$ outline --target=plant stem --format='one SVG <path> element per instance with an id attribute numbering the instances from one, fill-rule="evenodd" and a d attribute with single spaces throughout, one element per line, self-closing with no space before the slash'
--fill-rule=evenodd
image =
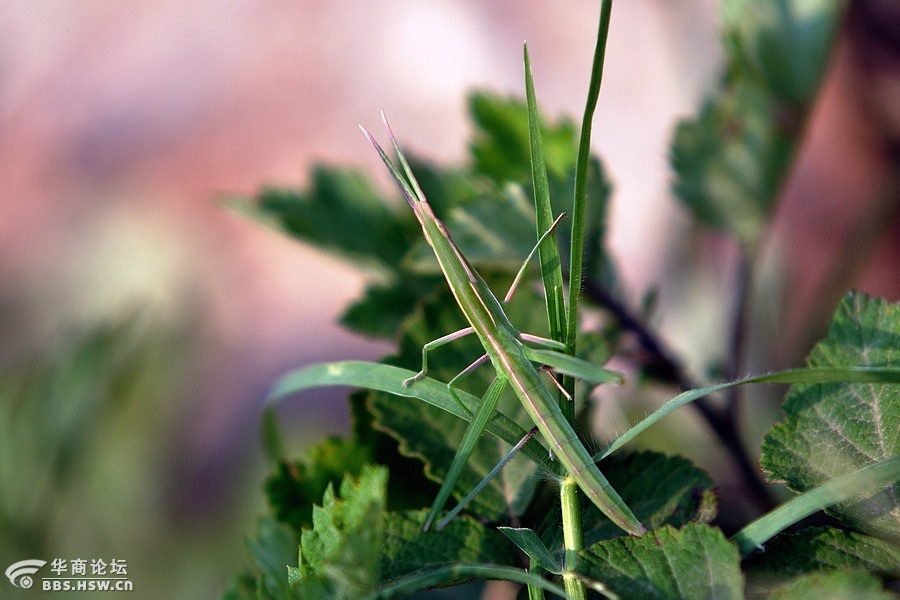
<path id="1" fill-rule="evenodd" d="M 578 485 L 572 477 L 567 477 L 562 480 L 560 487 L 560 499 L 564 540 L 565 560 L 563 575 L 564 587 L 569 598 L 575 600 L 582 600 L 586 598 L 586 590 L 582 581 L 576 577 L 575 572 L 577 567 L 578 555 L 583 548 L 583 532 L 581 516 L 581 509 L 578 494 Z"/>
<path id="2" fill-rule="evenodd" d="M 576 352 L 578 328 L 578 308 L 582 287 L 588 169 L 589 165 L 592 121 L 596 109 L 601 84 L 607 39 L 609 30 L 612 0 L 602 0 L 595 49 L 592 64 L 592 73 L 581 128 L 575 173 L 569 269 L 569 278 L 567 323 L 565 328 L 567 353 L 574 356 Z M 569 597 L 577 600 L 586 598 L 585 586 L 575 575 L 577 556 L 584 544 L 577 484 L 571 477 L 566 477 L 561 484 L 560 496 L 565 552 L 564 586 Z M 574 423 L 575 408 L 573 401 L 562 400 L 563 413 L 570 423 Z M 575 381 L 567 377 L 562 383 L 571 398 L 575 398 Z"/>
<path id="3" fill-rule="evenodd" d="M 545 595 L 543 589 L 534 585 L 530 584 L 527 586 L 528 596 L 529 600 L 545 600 Z M 538 563 L 532 558 L 529 562 L 528 572 L 540 577 L 542 570 Z"/>
<path id="4" fill-rule="evenodd" d="M 587 184 L 592 124 L 601 85 L 606 43 L 609 29 L 612 0 L 604 0 L 601 5 L 601 10 L 591 78 L 581 128 L 575 174 L 574 193 L 572 213 L 572 230 L 569 269 L 569 284 L 567 334 L 567 353 L 575 355 L 578 327 L 578 306 L 582 288 L 585 218 L 587 198 Z"/>

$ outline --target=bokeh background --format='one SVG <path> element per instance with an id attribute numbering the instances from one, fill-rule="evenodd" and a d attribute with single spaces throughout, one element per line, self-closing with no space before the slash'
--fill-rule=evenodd
<path id="1" fill-rule="evenodd" d="M 271 184 L 303 186 L 311 164 L 322 162 L 362 167 L 386 184 L 377 159 L 355 125 L 376 126 L 383 107 L 403 141 L 420 155 L 436 161 L 462 161 L 466 146 L 465 93 L 475 87 L 522 94 L 522 40 L 528 40 L 541 104 L 550 115 L 579 115 L 587 86 L 598 8 L 595 1 L 543 2 L 240 0 L 153 1 L 89 0 L 74 2 L 9 0 L 0 4 L 0 525 L 0 568 L 23 558 L 126 558 L 137 598 L 215 597 L 247 559 L 243 543 L 262 507 L 263 468 L 257 433 L 261 402 L 271 381 L 287 369 L 322 359 L 376 358 L 389 348 L 343 332 L 333 323 L 345 304 L 360 291 L 366 274 L 302 246 L 224 209 L 223 200 Z M 767 244 L 766 295 L 759 299 L 759 345 L 779 337 L 778 350 L 748 357 L 753 371 L 797 364 L 847 286 L 896 299 L 900 296 L 900 229 L 897 222 L 900 115 L 900 25 L 896 3 L 866 0 L 854 4 Z M 721 332 L 733 306 L 734 248 L 714 233 L 698 231 L 669 192 L 668 143 L 677 119 L 694 113 L 717 79 L 721 61 L 715 0 L 632 0 L 615 4 L 594 140 L 615 183 L 609 239 L 633 302 L 656 285 L 661 303 L 655 324 L 697 370 L 725 350 Z M 340 392 L 305 395 L 288 412 L 298 450 L 348 426 Z"/>

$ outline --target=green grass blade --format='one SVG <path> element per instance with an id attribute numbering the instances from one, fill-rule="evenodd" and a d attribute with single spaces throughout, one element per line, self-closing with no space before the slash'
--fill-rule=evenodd
<path id="1" fill-rule="evenodd" d="M 343 361 L 316 364 L 291 371 L 277 380 L 268 397 L 266 411 L 274 411 L 286 396 L 311 388 L 329 386 L 349 386 L 377 390 L 403 397 L 416 398 L 452 414 L 468 422 L 472 417 L 466 414 L 448 390 L 446 383 L 427 377 L 418 380 L 415 385 L 404 387 L 403 381 L 415 375 L 413 371 L 389 365 L 360 361 Z M 496 413 L 488 422 L 485 430 L 496 437 L 514 445 L 526 435 L 527 431 L 501 413 Z M 530 439 L 523 449 L 523 453 L 539 464 L 545 465 L 548 452 L 536 439 Z M 461 390 L 455 390 L 456 396 L 472 415 L 476 413 L 481 400 L 474 396 Z"/>
<path id="2" fill-rule="evenodd" d="M 403 578 L 388 585 L 372 595 L 368 596 L 368 600 L 378 600 L 403 596 L 403 598 L 417 591 L 438 586 L 462 579 L 472 578 L 490 580 L 505 580 L 545 590 L 562 598 L 566 598 L 565 591 L 537 574 L 517 568 L 496 565 L 478 564 L 457 564 Z"/>
<path id="3" fill-rule="evenodd" d="M 593 60 L 591 79 L 582 122 L 576 165 L 575 181 L 572 214 L 572 226 L 569 283 L 567 334 L 568 354 L 575 354 L 578 323 L 578 309 L 583 273 L 583 263 L 587 185 L 590 151 L 592 121 L 598 100 L 602 77 L 606 43 L 609 28 L 612 0 L 602 0 L 597 39 Z"/>
<path id="4" fill-rule="evenodd" d="M 498 377 L 492 383 L 486 392 L 464 435 L 441 487 L 431 507 L 429 514 L 423 527 L 423 531 L 428 531 L 434 518 L 444 507 L 470 457 L 475 445 L 480 438 L 486 426 L 489 419 L 493 414 L 506 383 L 505 379 Z"/>
<path id="5" fill-rule="evenodd" d="M 550 367 L 563 374 L 597 384 L 611 383 L 622 384 L 624 380 L 622 373 L 603 368 L 573 356 L 552 350 L 544 349 L 535 349 L 526 347 L 526 356 L 531 360 Z"/>
<path id="6" fill-rule="evenodd" d="M 549 189 L 548 177 L 543 147 L 540 116 L 538 112 L 532 72 L 527 44 L 524 49 L 524 63 L 532 177 L 535 203 L 537 235 L 541 236 L 552 228 L 554 221 Z M 548 320 L 551 338 L 558 341 L 567 340 L 562 268 L 558 246 L 554 238 L 544 242 L 539 250 L 542 280 L 545 291 Z"/>
<path id="7" fill-rule="evenodd" d="M 766 541 L 789 526 L 814 513 L 827 507 L 850 499 L 870 491 L 876 490 L 900 479 L 900 455 L 889 459 L 868 465 L 854 472 L 835 478 L 828 482 L 796 497 L 752 522 L 737 533 L 732 538 L 739 546 L 741 553 L 745 555 L 758 548 L 762 548 Z"/>
<path id="8" fill-rule="evenodd" d="M 847 366 L 845 367 L 818 367 L 791 369 L 742 379 L 734 381 L 686 391 L 677 395 L 614 441 L 602 451 L 594 456 L 595 461 L 602 459 L 632 440 L 648 428 L 676 409 L 708 395 L 736 386 L 757 383 L 782 384 L 811 384 L 852 382 L 863 383 L 900 383 L 900 367 L 861 367 Z"/>

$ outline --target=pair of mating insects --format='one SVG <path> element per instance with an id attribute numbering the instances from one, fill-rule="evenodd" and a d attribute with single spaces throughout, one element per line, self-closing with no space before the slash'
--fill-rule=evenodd
<path id="1" fill-rule="evenodd" d="M 421 225 L 425 238 L 433 250 L 447 282 L 469 326 L 431 342 L 423 348 L 422 371 L 403 383 L 407 387 L 426 374 L 428 351 L 474 332 L 486 353 L 447 384 L 452 395 L 455 381 L 487 362 L 491 362 L 497 374 L 469 426 L 424 527 L 427 531 L 436 514 L 443 508 L 461 470 L 493 412 L 503 388 L 510 386 L 549 445 L 551 453 L 562 463 L 568 474 L 597 507 L 622 529 L 633 535 L 642 535 L 646 530 L 601 472 L 542 380 L 535 362 L 563 374 L 597 383 L 620 381 L 620 375 L 563 353 L 565 345 L 559 342 L 521 333 L 511 324 L 502 306 L 509 301 L 528 262 L 563 216 L 558 217 L 552 227 L 541 236 L 501 303 L 454 243 L 444 225 L 434 214 L 412 172 L 383 114 L 382 116 L 400 166 L 399 170 L 375 139 L 365 128 L 361 128 L 388 168 Z M 527 346 L 524 341 L 543 347 L 538 349 Z"/>

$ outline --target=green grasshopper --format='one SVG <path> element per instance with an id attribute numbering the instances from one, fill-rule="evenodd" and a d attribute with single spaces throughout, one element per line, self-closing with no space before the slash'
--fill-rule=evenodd
<path id="1" fill-rule="evenodd" d="M 597 507 L 624 531 L 641 536 L 646 530 L 598 468 L 544 383 L 534 363 L 539 363 L 567 375 L 597 382 L 620 380 L 619 375 L 557 351 L 566 347 L 561 343 L 521 333 L 509 322 L 502 305 L 452 240 L 446 227 L 434 214 L 411 170 L 383 114 L 383 120 L 403 172 L 399 171 L 376 140 L 365 128 L 361 128 L 381 157 L 419 221 L 426 239 L 433 250 L 447 282 L 469 326 L 423 346 L 422 371 L 403 383 L 410 386 L 427 372 L 427 353 L 435 348 L 472 333 L 476 334 L 487 353 L 447 383 L 452 394 L 452 383 L 489 360 L 498 374 L 472 421 L 425 526 L 426 531 L 435 514 L 442 508 L 475 441 L 479 437 L 500 393 L 507 384 L 511 386 L 548 444 L 551 452 L 564 466 L 568 474 Z M 508 301 L 516 286 L 518 275 L 504 301 Z M 545 347 L 538 350 L 525 345 L 525 341 Z M 538 245 L 552 232 L 548 230 L 539 240 Z"/>

